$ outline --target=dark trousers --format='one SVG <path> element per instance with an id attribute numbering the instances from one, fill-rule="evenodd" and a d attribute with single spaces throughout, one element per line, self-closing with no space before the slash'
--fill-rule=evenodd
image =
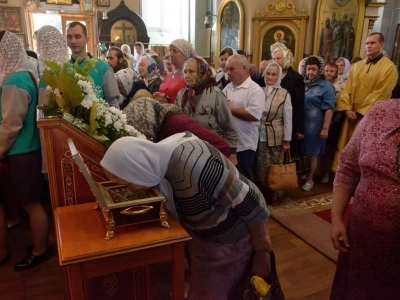
<path id="1" fill-rule="evenodd" d="M 253 175 L 254 171 L 255 151 L 251 150 L 245 150 L 243 151 L 237 152 L 237 159 L 238 163 L 237 167 L 240 173 L 249 179 L 253 181 L 254 176 Z"/>

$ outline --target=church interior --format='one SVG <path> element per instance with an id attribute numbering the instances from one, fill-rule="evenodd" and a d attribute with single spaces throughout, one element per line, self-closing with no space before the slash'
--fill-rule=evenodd
<path id="1" fill-rule="evenodd" d="M 384 49 L 400 75 L 400 2 L 395 0 L 177 0 L 170 1 L 159 0 L 0 0 L 0 31 L 5 30 L 16 33 L 26 50 L 38 51 L 35 31 L 46 25 L 52 25 L 66 37 L 67 24 L 77 20 L 86 25 L 88 32 L 87 52 L 105 60 L 108 49 L 126 44 L 133 50 L 137 41 L 161 57 L 168 55 L 170 43 L 176 39 L 184 39 L 190 42 L 198 55 L 202 57 L 217 71 L 221 66 L 220 53 L 225 46 L 244 51 L 249 62 L 258 68 L 262 60 L 272 60 L 271 45 L 278 42 L 288 47 L 293 55 L 293 67 L 296 71 L 302 59 L 311 55 L 321 56 L 328 64 L 343 56 L 350 61 L 357 57 L 366 58 L 365 42 L 370 33 L 380 32 L 385 38 Z M 95 181 L 104 179 L 99 163 L 107 148 L 89 140 L 68 124 L 60 124 L 59 120 L 50 118 L 37 124 L 45 132 L 48 161 L 55 171 L 49 174 L 49 197 L 43 205 L 51 220 L 49 242 L 56 254 L 47 262 L 28 271 L 14 272 L 12 265 L 25 251 L 26 246 L 32 243 L 26 215 L 22 214 L 22 222 L 8 231 L 7 241 L 11 256 L 10 262 L 0 266 L 0 299 L 183 299 L 180 291 L 185 287 L 184 265 L 176 257 L 183 257 L 185 241 L 190 238 L 178 224 L 172 223 L 174 230 L 164 236 L 160 227 L 149 229 L 154 240 L 135 235 L 130 236 L 130 226 L 116 226 L 114 238 L 114 221 L 94 209 L 95 198 L 81 171 L 71 167 L 74 163 L 67 139 L 72 137 L 83 159 Z M 271 207 L 272 216 L 269 220 L 269 231 L 276 258 L 276 266 L 282 290 L 287 300 L 314 299 L 328 299 L 335 274 L 337 251 L 333 249 L 329 236 L 329 222 L 312 222 L 297 223 L 293 221 L 285 223 L 281 208 Z M 318 213 L 306 199 L 322 199 L 325 209 L 332 200 L 332 177 L 327 184 L 316 183 L 312 191 L 293 190 L 287 193 L 289 198 L 298 200 L 315 218 L 330 219 Z M 340 46 L 336 47 L 329 35 L 342 28 Z M 102 249 L 99 255 L 91 258 L 82 251 L 90 251 Z M 83 225 L 91 229 L 81 234 L 77 233 Z M 99 241 L 90 241 L 91 234 L 100 236 Z M 133 263 L 130 254 L 133 248 L 137 252 Z M 84 207 L 85 211 L 73 210 L 76 204 Z M 325 237 L 314 227 L 324 228 Z M 67 177 L 74 182 L 72 189 L 67 182 Z M 136 227 L 145 230 L 141 223 Z M 60 209 L 67 206 L 69 211 Z"/>

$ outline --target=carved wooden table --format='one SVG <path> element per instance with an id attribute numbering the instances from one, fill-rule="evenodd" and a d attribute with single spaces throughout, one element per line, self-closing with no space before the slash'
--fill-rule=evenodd
<path id="1" fill-rule="evenodd" d="M 171 229 L 162 228 L 157 222 L 120 227 L 116 227 L 114 239 L 105 241 L 105 220 L 100 210 L 94 210 L 95 203 L 82 204 L 55 208 L 54 213 L 56 234 L 60 266 L 64 267 L 65 298 L 74 300 L 85 299 L 83 280 L 106 274 L 150 265 L 156 263 L 168 261 L 172 261 L 172 299 L 184 300 L 184 243 L 191 238 L 176 220 L 169 218 Z M 155 286 L 154 282 L 146 285 L 148 289 Z M 147 291 L 147 299 L 150 299 L 151 292 Z"/>

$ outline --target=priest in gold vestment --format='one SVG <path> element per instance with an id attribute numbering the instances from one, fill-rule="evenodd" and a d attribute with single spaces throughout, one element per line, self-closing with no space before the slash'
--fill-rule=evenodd
<path id="1" fill-rule="evenodd" d="M 337 111 L 346 111 L 346 118 L 342 127 L 331 171 L 336 172 L 338 163 L 339 155 L 351 138 L 359 122 L 367 113 L 373 104 L 379 101 L 390 99 L 392 91 L 397 83 L 398 75 L 396 68 L 392 61 L 382 55 L 381 51 L 384 46 L 384 39 L 381 33 L 371 33 L 367 38 L 365 45 L 366 52 L 368 57 L 352 66 L 350 73 L 337 104 Z"/>

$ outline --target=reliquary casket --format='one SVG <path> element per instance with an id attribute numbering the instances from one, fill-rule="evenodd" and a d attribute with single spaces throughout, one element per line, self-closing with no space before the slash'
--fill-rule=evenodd
<path id="1" fill-rule="evenodd" d="M 160 222 L 162 227 L 169 228 L 168 215 L 164 205 L 166 201 L 164 197 L 158 189 L 154 187 L 146 190 L 145 189 L 133 191 L 129 190 L 126 186 L 111 181 L 101 182 L 95 182 L 92 177 L 80 154 L 73 143 L 72 139 L 68 139 L 68 144 L 77 165 L 78 165 L 98 203 L 97 208 L 102 210 L 106 223 L 107 230 L 106 237 L 107 241 L 114 236 L 114 227 L 150 222 Z"/>

